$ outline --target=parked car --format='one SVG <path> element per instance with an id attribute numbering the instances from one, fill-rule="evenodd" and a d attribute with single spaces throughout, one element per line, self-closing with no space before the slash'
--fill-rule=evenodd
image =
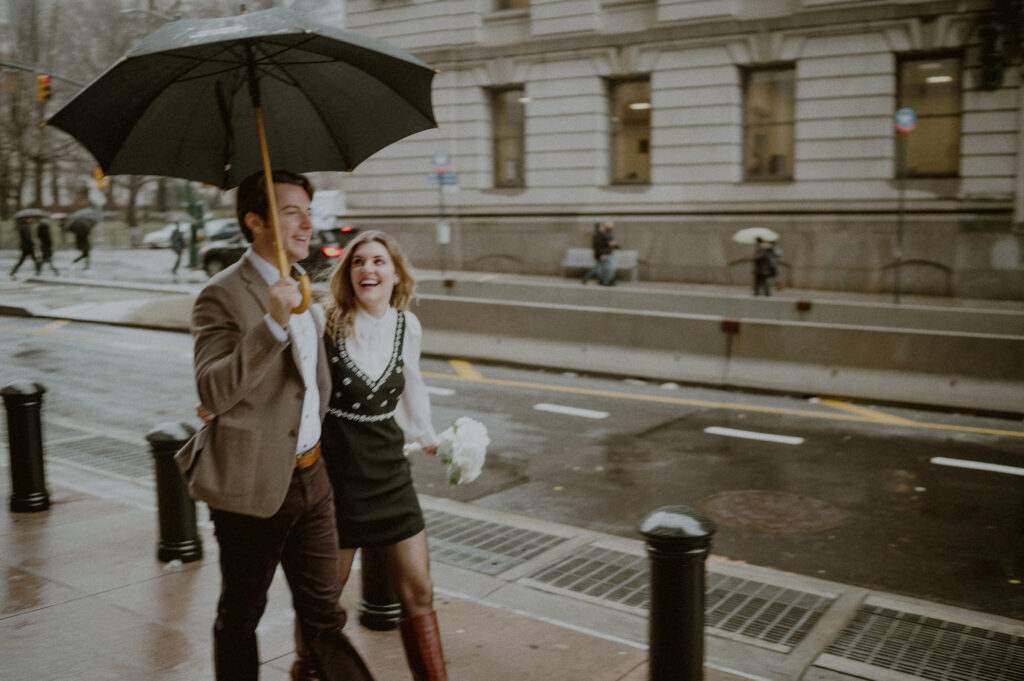
<path id="1" fill-rule="evenodd" d="M 144 235 L 142 242 L 145 247 L 152 248 L 170 248 L 170 242 L 171 236 L 177 224 L 181 224 L 182 229 L 186 230 L 186 234 L 188 234 L 191 226 L 187 223 L 171 223 L 162 228 Z"/>
<path id="2" fill-rule="evenodd" d="M 345 253 L 345 247 L 359 232 L 358 228 L 348 225 L 337 228 L 313 231 L 310 240 L 310 255 L 300 263 L 313 279 L 325 276 L 331 267 Z M 210 277 L 240 259 L 249 244 L 241 233 L 225 239 L 207 242 L 200 249 L 200 259 L 202 267 Z"/>
<path id="3" fill-rule="evenodd" d="M 205 221 L 203 229 L 200 235 L 200 240 L 214 241 L 227 239 L 236 235 L 240 235 L 241 231 L 236 218 L 232 217 L 226 218 L 209 219 Z"/>

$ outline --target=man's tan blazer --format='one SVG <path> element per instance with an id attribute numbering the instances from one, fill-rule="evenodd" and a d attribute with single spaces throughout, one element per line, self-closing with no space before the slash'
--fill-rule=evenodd
<path id="1" fill-rule="evenodd" d="M 258 271 L 245 257 L 210 280 L 198 297 L 192 311 L 192 332 L 195 340 L 194 371 L 200 402 L 217 417 L 204 427 L 174 456 L 186 479 L 191 496 L 215 509 L 261 517 L 273 516 L 283 502 L 292 477 L 305 388 L 297 350 L 291 341 L 279 342 L 263 319 L 268 310 L 268 286 Z M 329 402 L 330 374 L 323 339 L 323 311 L 315 304 L 312 309 L 317 333 L 317 381 L 319 388 L 321 422 Z"/>

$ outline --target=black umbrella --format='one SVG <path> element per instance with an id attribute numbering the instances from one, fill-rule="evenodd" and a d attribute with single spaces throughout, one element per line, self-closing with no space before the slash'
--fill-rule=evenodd
<path id="1" fill-rule="evenodd" d="M 35 208 L 27 208 L 18 211 L 12 215 L 13 219 L 18 220 L 29 218 L 47 218 L 51 215 L 46 211 Z"/>
<path id="2" fill-rule="evenodd" d="M 100 220 L 99 212 L 92 208 L 83 208 L 68 215 L 65 222 L 68 230 L 76 234 L 87 234 Z"/>
<path id="3" fill-rule="evenodd" d="M 436 126 L 431 106 L 431 84 L 435 71 L 420 60 L 384 42 L 355 32 L 329 26 L 282 9 L 272 9 L 233 17 L 172 22 L 151 33 L 116 64 L 78 94 L 48 122 L 76 137 L 95 157 L 106 174 L 143 174 L 182 177 L 229 189 L 262 168 L 266 176 L 273 228 L 278 233 L 270 161 L 294 171 L 351 170 L 378 150 L 413 133 Z M 283 277 L 289 272 L 278 234 L 278 265 Z M 304 301 L 308 301 L 308 282 L 304 283 Z"/>

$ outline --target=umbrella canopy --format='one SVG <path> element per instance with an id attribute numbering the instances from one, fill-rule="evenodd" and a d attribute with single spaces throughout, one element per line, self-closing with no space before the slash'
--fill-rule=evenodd
<path id="1" fill-rule="evenodd" d="M 169 23 L 144 38 L 120 61 L 83 90 L 49 120 L 49 124 L 70 133 L 92 153 L 106 174 L 138 174 L 180 177 L 226 188 L 237 186 L 246 176 L 263 169 L 256 109 L 260 111 L 272 165 L 298 172 L 352 169 L 375 152 L 397 140 L 436 125 L 431 104 L 431 82 L 436 71 L 418 59 L 382 41 L 348 30 L 332 27 L 279 8 L 219 19 L 183 20 Z"/>
<path id="2" fill-rule="evenodd" d="M 100 220 L 99 214 L 95 209 L 89 208 L 84 208 L 74 212 L 67 216 L 65 223 L 68 230 L 76 234 L 83 233 L 88 233 Z"/>
<path id="3" fill-rule="evenodd" d="M 28 208 L 17 211 L 12 217 L 16 220 L 28 218 L 47 218 L 51 215 L 46 211 L 35 208 Z"/>
<path id="4" fill-rule="evenodd" d="M 772 242 L 778 240 L 779 236 L 777 232 L 764 227 L 750 227 L 737 231 L 731 239 L 735 242 L 743 244 L 754 244 L 759 237 L 762 241 Z"/>

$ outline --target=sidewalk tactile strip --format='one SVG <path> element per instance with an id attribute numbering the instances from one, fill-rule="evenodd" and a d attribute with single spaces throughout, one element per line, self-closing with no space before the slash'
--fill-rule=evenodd
<path id="1" fill-rule="evenodd" d="M 934 618 L 869 605 L 860 607 L 856 615 L 824 652 L 850 660 L 935 681 L 1024 681 L 1024 638 Z"/>
<path id="2" fill-rule="evenodd" d="M 521 564 L 563 542 L 565 538 L 531 530 L 459 516 L 425 508 L 424 513 L 431 559 L 450 565 L 464 568 L 490 575 L 496 575 Z"/>
<path id="3" fill-rule="evenodd" d="M 154 476 L 154 466 L 148 445 L 141 441 L 136 444 L 122 440 L 101 435 L 96 435 L 79 439 L 65 440 L 46 445 L 45 456 L 68 461 L 132 478 L 150 478 Z"/>
<path id="4" fill-rule="evenodd" d="M 706 578 L 705 623 L 707 627 L 768 643 L 791 647 L 799 643 L 831 604 L 835 598 L 708 572 Z M 649 607 L 649 569 L 647 558 L 608 549 L 594 547 L 545 568 L 530 576 L 532 580 L 560 589 L 644 610 Z"/>

